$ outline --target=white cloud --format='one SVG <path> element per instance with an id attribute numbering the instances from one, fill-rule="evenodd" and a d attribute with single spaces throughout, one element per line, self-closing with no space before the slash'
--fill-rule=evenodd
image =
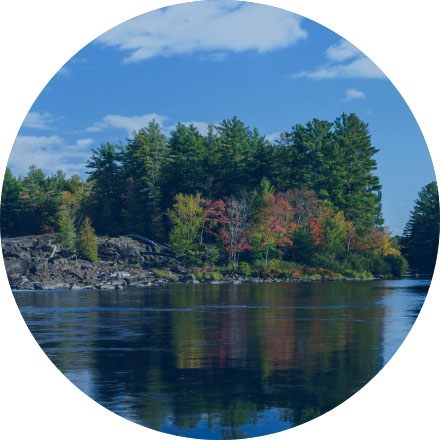
<path id="1" fill-rule="evenodd" d="M 86 172 L 85 163 L 90 156 L 93 140 L 89 138 L 78 139 L 73 143 L 68 143 L 61 137 L 57 135 L 49 136 L 30 136 L 18 135 L 14 144 L 9 160 L 8 165 L 15 174 L 22 175 L 26 174 L 30 165 L 35 165 L 42 169 L 48 173 L 53 173 L 60 169 L 68 175 L 79 174 Z"/>
<path id="2" fill-rule="evenodd" d="M 47 112 L 42 113 L 35 111 L 30 111 L 27 115 L 22 125 L 23 128 L 35 129 L 40 130 L 50 130 L 55 119 L 53 115 Z"/>
<path id="3" fill-rule="evenodd" d="M 107 128 L 123 129 L 130 135 L 134 132 L 148 125 L 148 123 L 154 120 L 160 125 L 162 126 L 167 117 L 156 113 L 149 113 L 149 114 L 130 116 L 126 116 L 115 114 L 107 115 L 100 121 L 86 128 L 86 132 L 100 132 Z"/>
<path id="4" fill-rule="evenodd" d="M 375 64 L 352 45 L 344 40 L 341 40 L 338 44 L 330 46 L 325 52 L 326 57 L 330 62 L 320 66 L 314 70 L 310 71 L 304 71 L 291 75 L 291 79 L 304 78 L 317 80 L 330 79 L 386 79 L 386 77 L 380 69 Z M 346 60 L 346 64 L 341 62 Z"/>
<path id="5" fill-rule="evenodd" d="M 367 98 L 366 97 L 365 93 L 357 89 L 353 88 L 350 88 L 345 91 L 345 101 L 358 100 L 364 100 Z"/>
<path id="6" fill-rule="evenodd" d="M 347 60 L 358 56 L 362 56 L 362 53 L 354 46 L 346 40 L 340 40 L 340 42 L 336 44 L 330 46 L 326 49 L 325 54 L 328 60 L 339 62 Z"/>
<path id="7" fill-rule="evenodd" d="M 250 3 L 240 3 L 233 1 L 204 1 L 173 6 L 142 15 L 122 24 L 101 36 L 98 40 L 102 44 L 116 48 L 129 54 L 124 58 L 124 62 L 136 62 L 158 56 L 166 56 L 188 54 L 199 52 L 213 52 L 219 55 L 213 58 L 219 61 L 230 51 L 234 52 L 253 51 L 263 53 L 287 47 L 306 37 L 307 33 L 301 26 L 301 17 L 277 8 Z"/>

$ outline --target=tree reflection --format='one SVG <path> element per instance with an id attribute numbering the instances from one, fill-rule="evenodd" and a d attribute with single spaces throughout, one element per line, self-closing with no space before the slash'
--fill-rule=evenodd
<path id="1" fill-rule="evenodd" d="M 54 296 L 43 299 L 44 307 L 58 307 L 64 311 L 65 317 L 45 314 L 33 318 L 34 333 L 45 351 L 63 372 L 86 370 L 93 387 L 84 390 L 109 409 L 143 425 L 165 432 L 204 438 L 238 438 L 275 432 L 308 421 L 333 408 L 353 394 L 374 376 L 382 366 L 382 344 L 385 309 L 378 306 L 386 290 L 374 288 L 372 283 L 335 283 L 285 284 L 168 286 L 164 288 L 117 293 L 88 292 L 86 297 L 67 295 L 61 301 Z M 48 320 L 53 323 L 52 331 L 60 337 L 50 339 L 38 329 Z"/>

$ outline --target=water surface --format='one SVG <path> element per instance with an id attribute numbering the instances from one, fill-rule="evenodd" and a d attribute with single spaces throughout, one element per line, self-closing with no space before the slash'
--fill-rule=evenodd
<path id="1" fill-rule="evenodd" d="M 33 335 L 54 364 L 77 386 L 96 401 L 118 414 L 140 424 L 163 432 L 198 438 L 244 438 L 278 432 L 315 418 L 338 405 L 357 391 L 375 375 L 396 351 L 416 319 L 429 286 L 429 280 L 405 280 L 315 283 L 275 283 L 228 285 L 174 285 L 122 291 L 15 292 L 17 303 Z"/>

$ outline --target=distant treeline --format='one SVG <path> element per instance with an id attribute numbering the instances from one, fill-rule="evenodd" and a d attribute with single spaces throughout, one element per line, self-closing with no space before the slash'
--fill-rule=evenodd
<path id="1" fill-rule="evenodd" d="M 94 151 L 88 163 L 89 177 L 85 182 L 76 176 L 67 179 L 61 171 L 50 177 L 32 166 L 26 176 L 17 178 L 7 169 L 3 188 L 1 224 L 3 236 L 25 235 L 58 230 L 70 222 L 77 226 L 88 216 L 98 234 L 114 235 L 135 233 L 169 243 L 177 255 L 191 264 L 209 267 L 221 265 L 244 271 L 252 271 L 254 267 L 277 271 L 294 271 L 297 266 L 321 267 L 339 273 L 371 273 L 377 275 L 400 275 L 406 268 L 406 262 L 400 253 L 398 244 L 384 228 L 381 213 L 381 186 L 377 176 L 374 156 L 378 150 L 373 147 L 367 125 L 354 114 L 343 114 L 333 122 L 315 119 L 281 134 L 273 145 L 256 128 L 251 129 L 236 117 L 211 126 L 204 136 L 193 125 L 178 124 L 167 139 L 156 122 L 134 133 L 125 145 L 104 144 Z"/>

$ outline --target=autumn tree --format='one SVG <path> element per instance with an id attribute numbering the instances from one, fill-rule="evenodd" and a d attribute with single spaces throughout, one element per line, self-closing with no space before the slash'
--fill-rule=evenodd
<path id="1" fill-rule="evenodd" d="M 297 226 L 294 222 L 294 213 L 293 209 L 287 200 L 282 197 L 275 195 L 268 195 L 265 199 L 263 206 L 257 214 L 257 219 L 252 231 L 252 242 L 256 248 L 264 251 L 265 264 L 267 268 L 269 253 L 279 247 L 291 246 L 293 242 L 291 237 Z"/>
<path id="2" fill-rule="evenodd" d="M 168 214 L 172 225 L 169 238 L 171 248 L 178 256 L 187 258 L 191 261 L 197 261 L 200 255 L 200 237 L 201 231 L 204 221 L 204 213 L 202 205 L 202 200 L 199 194 L 193 195 L 187 195 L 179 193 L 175 198 L 175 202 Z"/>
<path id="3" fill-rule="evenodd" d="M 249 204 L 245 198 L 237 199 L 231 198 L 226 201 L 225 208 L 225 214 L 226 218 L 220 231 L 220 237 L 223 243 L 224 249 L 229 257 L 229 263 L 235 271 L 237 269 L 240 254 L 245 251 L 249 250 L 253 247 L 249 243 L 249 233 L 250 209 Z"/>

